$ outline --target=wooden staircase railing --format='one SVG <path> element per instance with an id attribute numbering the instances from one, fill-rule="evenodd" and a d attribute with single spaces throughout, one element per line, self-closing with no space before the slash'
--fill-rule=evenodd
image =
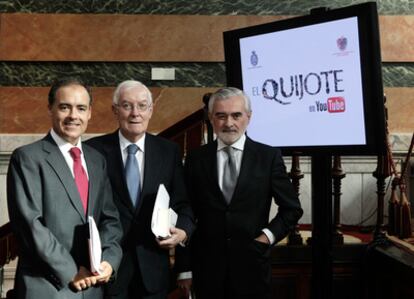
<path id="1" fill-rule="evenodd" d="M 184 157 L 188 151 L 194 148 L 198 147 L 204 143 L 205 128 L 204 115 L 204 111 L 205 110 L 201 109 L 196 111 L 182 120 L 161 132 L 157 135 L 178 143 L 182 153 Z"/>
<path id="2" fill-rule="evenodd" d="M 11 228 L 10 222 L 0 227 L 0 268 L 1 268 L 17 257 L 17 244 L 13 234 Z"/>

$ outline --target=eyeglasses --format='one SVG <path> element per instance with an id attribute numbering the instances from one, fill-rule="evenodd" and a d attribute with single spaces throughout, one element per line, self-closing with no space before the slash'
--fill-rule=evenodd
<path id="1" fill-rule="evenodd" d="M 135 107 L 138 111 L 143 112 L 144 112 L 148 110 L 151 106 L 147 102 L 143 102 L 135 104 L 133 104 L 128 102 L 124 102 L 121 104 L 116 104 L 116 106 L 121 108 L 126 111 L 132 111 Z"/>

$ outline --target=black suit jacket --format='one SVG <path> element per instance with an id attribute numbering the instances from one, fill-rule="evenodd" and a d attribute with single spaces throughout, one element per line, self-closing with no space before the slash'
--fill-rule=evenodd
<path id="1" fill-rule="evenodd" d="M 94 287 L 82 292 L 76 293 L 70 290 L 69 284 L 81 265 L 89 269 L 88 236 L 87 220 L 73 176 L 61 152 L 51 136 L 47 135 L 43 140 L 16 149 L 12 155 L 7 176 L 7 195 L 10 220 L 19 245 L 19 260 L 15 284 L 16 298 L 102 298 L 103 293 L 101 287 Z M 105 160 L 97 151 L 86 145 L 82 146 L 89 177 L 89 186 L 88 215 L 93 216 L 100 233 L 102 249 L 102 259 L 109 262 L 116 272 L 119 265 L 122 252 L 119 244 L 122 232 L 118 214 L 112 200 L 110 184 L 108 179 Z"/>
<path id="2" fill-rule="evenodd" d="M 193 257 L 192 263 L 196 290 L 213 290 L 217 287 L 217 293 L 223 284 L 230 283 L 242 291 L 256 293 L 270 278 L 270 266 L 269 262 L 270 246 L 253 240 L 262 233 L 262 229 L 267 228 L 273 233 L 277 242 L 286 236 L 289 230 L 293 228 L 302 214 L 300 203 L 286 172 L 285 166 L 280 151 L 275 148 L 255 142 L 247 138 L 245 144 L 240 172 L 231 203 L 227 205 L 218 182 L 217 159 L 217 142 L 210 143 L 190 153 L 186 160 L 186 176 L 188 189 L 197 223 L 197 229 L 192 239 L 191 246 Z M 269 221 L 269 213 L 273 197 L 279 208 L 277 215 Z M 230 276 L 230 281 L 225 279 Z"/>
<path id="3" fill-rule="evenodd" d="M 125 235 L 122 244 L 126 259 L 132 253 L 138 261 L 140 274 L 147 290 L 155 293 L 168 287 L 169 261 L 168 251 L 160 249 L 151 230 L 151 219 L 157 191 L 160 184 L 164 184 L 170 196 L 170 206 L 178 214 L 177 227 L 186 231 L 189 238 L 194 230 L 193 215 L 189 203 L 184 182 L 182 162 L 178 146 L 174 143 L 157 136 L 146 133 L 144 156 L 145 164 L 142 192 L 139 204 L 134 210 L 129 195 L 124 175 L 124 167 L 120 148 L 118 130 L 113 133 L 91 139 L 86 142 L 102 153 L 106 158 L 108 166 L 108 172 L 112 187 L 115 202 L 118 208 Z M 119 271 L 118 280 L 124 277 L 122 271 L 131 271 L 130 267 L 134 267 L 134 263 L 123 262 Z M 117 288 L 127 287 L 129 283 L 126 278 L 126 282 L 116 282 Z"/>

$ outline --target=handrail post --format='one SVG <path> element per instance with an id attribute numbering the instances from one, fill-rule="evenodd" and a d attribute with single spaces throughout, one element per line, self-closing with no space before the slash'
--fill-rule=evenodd
<path id="1" fill-rule="evenodd" d="M 340 245 L 344 244 L 344 239 L 343 235 L 340 230 L 341 226 L 340 221 L 340 201 L 342 193 L 341 192 L 341 180 L 347 175 L 343 171 L 341 164 L 341 156 L 334 156 L 334 165 L 332 169 L 333 191 L 333 198 L 334 202 L 333 205 L 334 215 L 333 238 L 333 244 Z"/>
<path id="2" fill-rule="evenodd" d="M 298 197 L 299 197 L 300 193 L 300 181 L 304 176 L 305 175 L 301 172 L 300 165 L 299 155 L 294 153 L 293 153 L 292 157 L 292 161 L 291 170 L 289 174 L 290 179 L 291 178 L 294 189 Z M 302 245 L 303 243 L 303 239 L 300 234 L 299 231 L 299 225 L 296 225 L 294 229 L 289 233 L 288 238 L 288 245 Z"/>

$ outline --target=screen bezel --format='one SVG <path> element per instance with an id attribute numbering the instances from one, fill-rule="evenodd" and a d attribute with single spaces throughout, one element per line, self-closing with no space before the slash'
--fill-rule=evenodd
<path id="1" fill-rule="evenodd" d="M 365 127 L 366 145 L 332 145 L 310 146 L 278 146 L 285 155 L 297 154 L 302 155 L 326 154 L 337 155 L 376 155 L 383 154 L 386 148 L 384 98 L 383 92 L 379 29 L 376 2 L 368 2 L 339 9 L 329 10 L 319 9 L 309 15 L 302 16 L 229 31 L 223 33 L 226 70 L 227 85 L 243 89 L 240 50 L 239 40 L 242 38 L 295 28 L 353 17 L 357 17 L 359 38 L 361 73 Z"/>

